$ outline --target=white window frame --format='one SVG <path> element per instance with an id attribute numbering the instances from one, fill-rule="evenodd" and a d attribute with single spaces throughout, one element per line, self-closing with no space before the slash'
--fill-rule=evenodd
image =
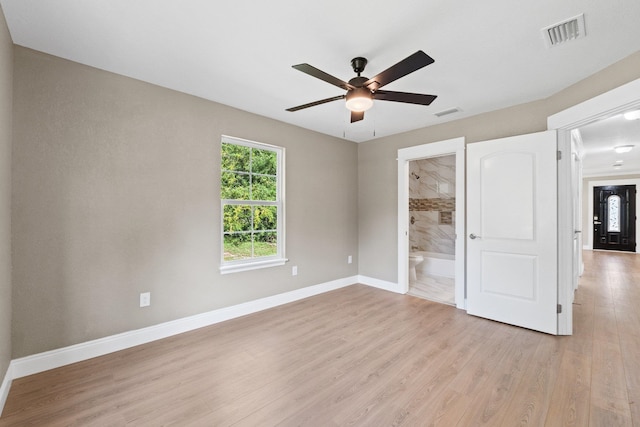
<path id="1" fill-rule="evenodd" d="M 240 200 L 226 199 L 221 199 L 220 208 L 220 251 L 220 273 L 225 274 L 258 269 L 282 265 L 288 261 L 285 256 L 285 191 L 284 187 L 285 181 L 284 177 L 285 171 L 285 149 L 278 146 L 222 135 L 220 148 L 224 143 L 271 151 L 275 152 L 277 156 L 277 163 L 276 178 L 277 192 L 275 201 Z M 224 205 L 236 205 L 263 206 L 267 205 L 276 206 L 278 211 L 277 222 L 277 253 L 273 256 L 266 256 L 240 260 L 228 261 L 224 260 Z M 222 170 L 219 163 L 220 173 L 220 178 L 219 182 L 221 185 L 222 179 Z"/>

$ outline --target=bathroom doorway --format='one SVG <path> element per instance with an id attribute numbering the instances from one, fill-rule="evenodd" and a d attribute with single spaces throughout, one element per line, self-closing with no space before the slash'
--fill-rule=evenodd
<path id="1" fill-rule="evenodd" d="M 455 177 L 456 161 L 455 154 L 444 155 L 409 161 L 409 282 L 408 294 L 455 306 L 455 242 L 456 182 Z"/>
<path id="2" fill-rule="evenodd" d="M 464 225 L 465 143 L 464 138 L 456 138 L 451 140 L 436 142 L 398 150 L 398 291 L 465 309 L 465 232 Z"/>

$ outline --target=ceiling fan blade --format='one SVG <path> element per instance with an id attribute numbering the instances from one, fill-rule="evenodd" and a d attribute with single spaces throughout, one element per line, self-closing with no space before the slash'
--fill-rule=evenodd
<path id="1" fill-rule="evenodd" d="M 337 100 L 344 99 L 346 95 L 338 95 L 340 96 L 336 96 L 317 101 L 286 109 L 286 111 L 288 111 L 292 112 L 311 107 L 319 105 Z"/>
<path id="2" fill-rule="evenodd" d="M 434 62 L 432 58 L 422 51 L 420 50 L 375 76 L 364 83 L 364 86 L 373 91 L 419 69 L 424 67 Z"/>
<path id="3" fill-rule="evenodd" d="M 352 123 L 363 120 L 364 118 L 364 112 L 358 112 L 352 111 L 351 114 L 351 123 Z"/>
<path id="4" fill-rule="evenodd" d="M 374 99 L 407 103 L 423 105 L 430 105 L 438 96 L 432 95 L 422 94 L 401 92 L 389 91 L 377 91 L 373 93 Z"/>
<path id="5" fill-rule="evenodd" d="M 308 64 L 304 63 L 303 64 L 293 65 L 292 67 L 300 71 L 324 81 L 331 84 L 346 90 L 354 89 L 354 86 L 322 71 Z"/>

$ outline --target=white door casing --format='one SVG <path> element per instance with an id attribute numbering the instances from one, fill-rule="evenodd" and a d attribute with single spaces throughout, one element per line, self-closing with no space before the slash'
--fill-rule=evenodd
<path id="1" fill-rule="evenodd" d="M 555 131 L 543 132 L 469 144 L 467 151 L 467 310 L 470 314 L 557 335 L 557 144 Z"/>
<path id="2" fill-rule="evenodd" d="M 571 131 L 587 124 L 622 113 L 629 110 L 640 108 L 640 79 L 637 79 L 548 117 L 547 126 L 549 130 L 556 130 L 558 134 L 558 145 L 561 151 L 566 153 L 571 151 Z M 564 161 L 570 157 L 565 155 L 559 163 L 558 180 L 559 202 L 558 207 L 559 229 L 559 251 L 558 255 L 559 263 L 559 302 L 563 307 L 562 313 L 558 317 L 558 334 L 572 335 L 572 305 L 574 289 L 571 285 L 573 274 L 573 240 L 574 236 L 572 203 L 571 196 L 571 167 Z M 587 242 L 591 241 L 590 232 L 582 237 Z M 593 190 L 589 188 L 591 195 Z"/>
<path id="3" fill-rule="evenodd" d="M 456 154 L 456 196 L 455 229 L 456 234 L 455 247 L 455 298 L 456 308 L 465 309 L 465 220 L 465 137 L 458 137 L 453 139 L 419 145 L 398 150 L 398 287 L 397 292 L 403 294 L 408 292 L 409 282 L 408 266 L 409 248 L 408 232 L 409 228 L 409 161 L 451 154 Z"/>
<path id="4" fill-rule="evenodd" d="M 582 274 L 582 243 L 583 239 L 582 220 L 582 202 L 581 198 L 582 192 L 582 161 L 583 151 L 582 142 L 579 130 L 571 131 L 571 183 L 570 187 L 573 215 L 573 229 L 574 233 L 572 253 L 573 261 L 573 274 L 572 287 L 575 291 L 578 287 L 579 278 Z"/>

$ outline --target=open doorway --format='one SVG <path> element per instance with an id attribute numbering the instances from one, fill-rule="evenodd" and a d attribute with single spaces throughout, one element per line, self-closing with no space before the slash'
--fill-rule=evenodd
<path id="1" fill-rule="evenodd" d="M 465 208 L 464 184 L 465 180 L 465 142 L 463 137 L 450 140 L 436 142 L 398 150 L 398 293 L 409 293 L 411 281 L 414 285 L 411 293 L 420 292 L 416 287 L 418 277 L 424 282 L 421 288 L 429 294 L 428 299 L 445 303 L 452 304 L 459 308 L 465 309 L 465 224 L 464 220 Z"/>
<path id="2" fill-rule="evenodd" d="M 410 161 L 409 166 L 409 216 L 409 294 L 445 304 L 455 305 L 455 243 L 456 181 L 455 177 L 456 159 L 455 154 L 445 155 Z"/>
<path id="3" fill-rule="evenodd" d="M 584 226 L 584 221 L 576 220 L 575 214 L 576 208 L 574 202 L 576 194 L 580 201 L 591 199 L 589 196 L 583 197 L 583 193 L 572 177 L 571 159 L 573 158 L 572 141 L 572 134 L 575 130 L 598 121 L 616 116 L 633 109 L 640 109 L 640 78 L 603 94 L 548 117 L 548 129 L 558 131 L 558 150 L 568 155 L 559 157 L 558 189 L 559 255 L 559 288 L 558 301 L 562 304 L 571 304 L 574 298 L 577 277 L 575 260 L 580 254 L 581 248 L 575 246 L 575 233 L 591 229 Z M 560 334 L 571 334 L 573 326 L 573 321 L 570 309 L 559 314 L 558 321 L 558 329 Z M 584 214 L 592 220 L 591 209 L 583 209 Z M 588 239 L 591 233 L 585 233 L 584 237 Z M 588 188 L 586 181 L 583 187 Z"/>
<path id="4" fill-rule="evenodd" d="M 637 145 L 637 136 L 640 132 L 640 108 L 631 106 L 623 110 L 579 127 L 574 131 L 580 142 L 582 161 L 583 191 L 579 192 L 583 199 L 582 207 L 583 214 L 580 220 L 583 232 L 584 248 L 590 250 L 617 250 L 635 252 L 638 239 L 638 231 L 636 224 L 637 199 L 634 204 L 635 191 L 640 183 L 640 149 Z"/>

